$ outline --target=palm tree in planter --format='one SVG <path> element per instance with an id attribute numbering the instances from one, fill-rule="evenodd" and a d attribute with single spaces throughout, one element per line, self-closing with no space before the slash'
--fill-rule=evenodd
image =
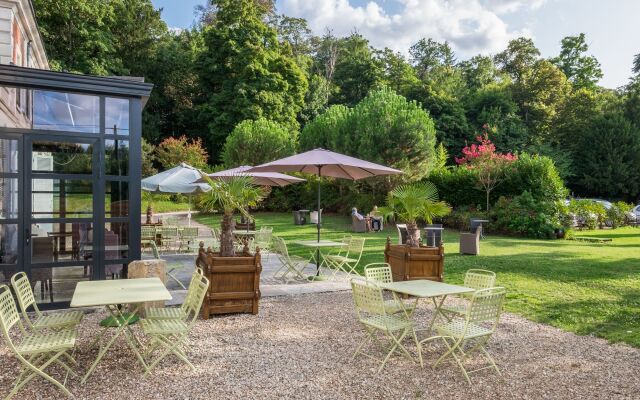
<path id="1" fill-rule="evenodd" d="M 255 206 L 264 198 L 266 193 L 262 187 L 253 185 L 251 178 L 246 176 L 238 176 L 226 181 L 218 180 L 214 181 L 204 174 L 204 176 L 213 189 L 206 193 L 201 201 L 204 209 L 212 210 L 217 209 L 222 210 L 223 214 L 221 223 L 220 244 L 220 257 L 235 257 L 234 238 L 234 234 L 235 224 L 234 213 L 238 212 L 246 218 L 250 220 L 251 216 L 248 211 L 249 207 Z"/>
<path id="2" fill-rule="evenodd" d="M 388 219 L 405 222 L 407 226 L 408 242 L 412 247 L 419 247 L 420 231 L 416 222 L 420 219 L 425 220 L 428 225 L 432 223 L 433 218 L 446 216 L 450 213 L 451 208 L 446 202 L 438 200 L 438 194 L 436 186 L 432 183 L 428 181 L 402 185 L 389 192 L 387 198 L 387 205 L 378 210 Z"/>

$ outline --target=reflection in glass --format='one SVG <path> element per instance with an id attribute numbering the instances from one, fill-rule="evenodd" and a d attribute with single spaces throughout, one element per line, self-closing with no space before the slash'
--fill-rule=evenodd
<path id="1" fill-rule="evenodd" d="M 93 199 L 92 186 L 93 182 L 89 180 L 71 180 L 49 179 L 32 179 L 32 214 L 34 218 L 50 218 L 54 217 L 69 218 L 88 218 L 92 217 L 93 209 Z"/>
<path id="2" fill-rule="evenodd" d="M 91 222 L 78 222 L 76 223 L 40 223 L 31 225 L 31 251 L 32 263 L 50 263 L 58 261 L 90 261 L 93 257 L 93 231 Z"/>
<path id="3" fill-rule="evenodd" d="M 31 280 L 36 302 L 41 303 L 70 301 L 72 297 L 78 282 L 90 280 L 91 274 L 91 266 L 71 266 L 73 267 L 35 268 L 31 271 L 32 278 Z"/>
<path id="4" fill-rule="evenodd" d="M 95 133 L 99 133 L 99 97 L 72 93 L 55 92 L 35 90 L 33 98 L 34 103 L 33 116 L 33 127 L 37 129 L 52 130 L 74 132 Z"/>
<path id="5" fill-rule="evenodd" d="M 128 238 L 129 224 L 127 223 L 113 222 L 105 224 L 105 259 L 111 260 L 114 259 L 123 259 L 128 257 Z"/>
<path id="6" fill-rule="evenodd" d="M 105 203 L 105 214 L 107 218 L 112 217 L 121 217 L 128 216 L 129 197 L 128 188 L 128 182 L 116 181 L 107 181 L 105 193 L 106 194 Z"/>
<path id="7" fill-rule="evenodd" d="M 129 135 L 129 99 L 109 98 L 105 98 L 105 133 L 108 134 Z"/>
<path id="8" fill-rule="evenodd" d="M 18 256 L 18 229 L 17 224 L 0 224 L 0 264 L 16 264 Z"/>
<path id="9" fill-rule="evenodd" d="M 18 178 L 0 178 L 0 219 L 5 219 L 18 218 Z"/>
<path id="10" fill-rule="evenodd" d="M 14 173 L 18 172 L 18 140 L 0 139 L 0 173 Z"/>
<path id="11" fill-rule="evenodd" d="M 43 141 L 33 142 L 32 151 L 32 171 L 36 173 L 49 173 L 53 172 L 66 173 L 91 174 L 92 170 L 92 160 L 93 146 L 85 143 L 55 142 Z"/>
<path id="12" fill-rule="evenodd" d="M 128 176 L 129 152 L 129 141 L 125 140 L 105 140 L 105 155 L 106 175 L 124 176 Z"/>

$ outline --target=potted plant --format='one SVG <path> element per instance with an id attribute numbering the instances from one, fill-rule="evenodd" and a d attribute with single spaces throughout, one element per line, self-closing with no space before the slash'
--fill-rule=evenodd
<path id="1" fill-rule="evenodd" d="M 438 247 L 420 246 L 420 231 L 418 227 L 418 220 L 423 220 L 430 225 L 434 218 L 446 216 L 452 210 L 447 203 L 438 200 L 437 188 L 430 181 L 399 186 L 388 194 L 386 206 L 379 210 L 386 218 L 406 223 L 408 236 L 406 244 L 392 245 L 389 237 L 385 249 L 385 261 L 390 264 L 395 280 L 425 279 L 442 280 L 444 257 L 444 250 L 441 242 Z"/>
<path id="2" fill-rule="evenodd" d="M 249 219 L 248 207 L 253 206 L 263 199 L 264 193 L 263 189 L 253 185 L 250 178 L 239 176 L 227 181 L 214 181 L 207 177 L 208 183 L 212 186 L 212 190 L 205 194 L 201 202 L 204 209 L 217 209 L 222 211 L 220 238 L 220 249 L 218 253 L 210 249 L 205 251 L 204 244 L 200 242 L 200 249 L 196 264 L 203 268 L 210 281 L 210 287 L 203 305 L 203 314 L 206 319 L 212 314 L 243 312 L 257 313 L 260 294 L 259 286 L 260 274 L 262 269 L 259 248 L 254 255 L 250 253 L 246 242 L 243 250 L 237 252 L 234 245 L 235 213 L 239 213 Z"/>

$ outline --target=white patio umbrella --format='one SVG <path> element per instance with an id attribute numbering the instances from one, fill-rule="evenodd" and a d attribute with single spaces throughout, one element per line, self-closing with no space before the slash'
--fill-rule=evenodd
<path id="1" fill-rule="evenodd" d="M 321 188 L 320 184 L 323 177 L 331 177 L 355 180 L 382 175 L 401 174 L 402 171 L 349 156 L 319 148 L 313 150 L 274 161 L 257 166 L 249 170 L 249 172 L 302 172 L 317 175 L 319 178 L 317 188 L 317 205 L 318 213 L 321 208 Z M 317 226 L 317 241 L 320 242 L 321 230 L 321 218 L 319 212 Z M 316 252 L 317 272 L 319 276 L 319 247 Z"/>
<path id="2" fill-rule="evenodd" d="M 141 188 L 152 193 L 173 193 L 188 194 L 189 201 L 188 220 L 189 227 L 191 222 L 191 195 L 194 193 L 203 193 L 211 190 L 211 186 L 205 183 L 194 182 L 201 178 L 203 173 L 200 170 L 185 163 L 181 164 L 168 170 L 146 178 L 141 181 Z"/>

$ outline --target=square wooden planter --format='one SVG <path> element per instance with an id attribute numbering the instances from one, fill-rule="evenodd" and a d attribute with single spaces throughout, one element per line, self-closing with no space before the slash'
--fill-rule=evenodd
<path id="1" fill-rule="evenodd" d="M 408 245 L 395 245 L 391 243 L 391 239 L 387 238 L 384 254 L 385 254 L 385 262 L 389 263 L 391 267 L 394 281 L 418 280 L 423 279 L 437 281 L 442 281 L 444 262 L 444 247 L 442 243 L 437 247 L 430 247 L 424 246 L 416 247 L 412 247 Z"/>
<path id="2" fill-rule="evenodd" d="M 202 310 L 204 319 L 208 319 L 211 315 L 231 313 L 248 313 L 257 314 L 260 297 L 260 276 L 262 269 L 260 252 L 258 248 L 253 256 L 247 251 L 232 257 L 221 257 L 219 253 L 204 249 L 201 242 L 196 265 L 202 268 L 210 282 L 208 291 L 203 304 Z"/>

